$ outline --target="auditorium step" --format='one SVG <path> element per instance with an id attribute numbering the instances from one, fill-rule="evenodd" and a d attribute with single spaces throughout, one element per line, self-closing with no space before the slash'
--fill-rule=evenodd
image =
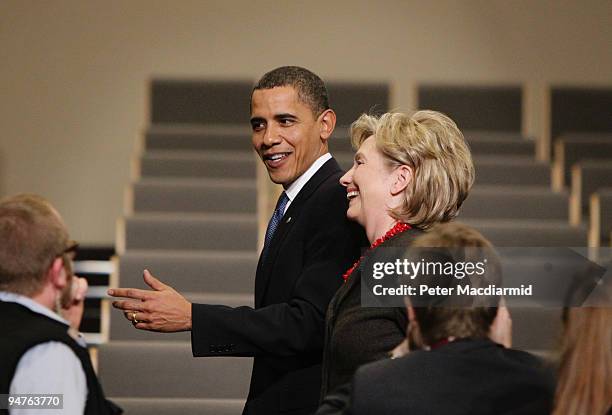
<path id="1" fill-rule="evenodd" d="M 545 247 L 549 246 L 554 247 L 562 246 L 569 247 L 585 247 L 587 243 L 587 230 L 583 227 L 571 227 L 567 221 L 537 219 L 481 219 L 459 218 L 460 221 L 476 228 L 496 246 L 517 247 Z"/>
<path id="2" fill-rule="evenodd" d="M 150 97 L 150 120 L 152 124 L 217 124 L 244 125 L 248 123 L 249 99 L 254 83 L 248 80 L 198 80 L 156 79 L 152 81 Z M 337 112 L 337 125 L 347 126 L 363 113 L 368 113 L 373 111 L 384 112 L 388 110 L 389 94 L 389 85 L 384 82 L 360 82 L 331 81 L 326 83 L 330 105 Z"/>
<path id="3" fill-rule="evenodd" d="M 477 186 L 471 190 L 460 211 L 460 218 L 505 219 L 554 219 L 568 221 L 568 196 L 564 193 L 554 193 L 547 187 L 509 186 Z"/>
<path id="4" fill-rule="evenodd" d="M 481 139 L 492 140 L 509 141 L 513 140 L 518 142 L 519 141 L 531 141 L 535 140 L 531 137 L 524 137 L 521 133 L 517 132 L 505 131 L 497 131 L 475 130 L 462 130 L 463 135 L 468 141 L 473 140 L 477 140 Z"/>
<path id="5" fill-rule="evenodd" d="M 476 173 L 476 185 L 482 185 L 537 186 L 546 187 L 550 186 L 551 174 L 550 168 L 546 163 L 538 162 L 531 156 L 475 155 L 473 159 Z M 350 169 L 353 163 L 354 156 L 354 152 L 350 151 L 337 151 L 332 153 L 339 163 L 345 169 Z"/>
<path id="6" fill-rule="evenodd" d="M 98 375 L 107 396 L 147 398 L 194 398 L 243 399 L 247 394 L 252 364 L 251 359 L 226 357 L 204 358 L 193 358 L 190 342 L 136 341 L 114 341 L 100 346 L 98 352 L 99 362 Z"/>
<path id="7" fill-rule="evenodd" d="M 135 329 L 130 321 L 126 319 L 122 312 L 113 308 L 110 311 L 110 332 L 109 336 L 112 341 L 155 341 L 159 342 L 178 341 L 190 342 L 191 331 L 187 331 L 175 333 L 161 333 Z M 198 304 L 215 304 L 224 305 L 232 307 L 246 306 L 253 307 L 254 300 L 252 294 L 203 293 L 202 292 L 194 293 L 183 292 L 183 294 L 190 302 Z M 126 287 L 145 288 L 144 283 L 133 286 L 123 285 Z"/>
<path id="8" fill-rule="evenodd" d="M 549 187 L 551 182 L 551 173 L 550 166 L 543 162 L 538 162 L 531 156 L 506 156 L 490 155 L 474 155 L 474 162 L 476 173 L 476 178 L 475 183 L 478 185 L 504 185 L 545 186 Z"/>
<path id="9" fill-rule="evenodd" d="M 133 201 L 132 210 L 136 212 L 212 212 L 241 213 L 256 213 L 257 194 L 255 179 L 197 179 L 189 178 L 171 179 L 167 178 L 161 179 L 153 179 L 145 178 L 133 184 Z"/>
<path id="10" fill-rule="evenodd" d="M 144 153 L 140 160 L 140 177 L 177 177 L 239 179 L 256 179 L 256 155 L 251 151 L 234 152 L 214 151 L 164 151 L 157 150 Z"/>
<path id="11" fill-rule="evenodd" d="M 111 397 L 110 399 L 124 409 L 126 415 L 149 415 L 153 413 L 157 415 L 241 415 L 244 404 L 244 399 L 212 399 L 166 398 L 119 398 Z"/>
<path id="12" fill-rule="evenodd" d="M 174 125 L 170 124 L 154 125 L 149 128 L 145 134 L 145 151 L 158 150 L 194 150 L 201 151 L 205 150 L 224 151 L 234 151 L 238 152 L 247 151 L 252 148 L 251 141 L 251 132 L 245 122 L 245 125 Z"/>
<path id="13" fill-rule="evenodd" d="M 182 79 L 153 79 L 150 86 L 149 111 L 151 124 L 200 124 L 217 123 L 235 125 L 245 125 L 248 119 L 248 112 L 249 98 L 253 85 L 253 80 L 204 80 Z"/>
<path id="14" fill-rule="evenodd" d="M 530 140 L 518 140 L 514 138 L 503 138 L 483 136 L 478 136 L 471 138 L 467 138 L 470 149 L 474 155 L 486 154 L 497 155 L 512 155 L 514 156 L 518 155 L 535 157 L 535 142 Z"/>
<path id="15" fill-rule="evenodd" d="M 244 251 L 230 250 L 190 251 L 158 250 L 154 251 L 128 250 L 119 258 L 119 272 L 122 286 L 136 287 L 143 284 L 142 273 L 145 268 L 150 270 L 153 274 L 182 292 L 208 292 L 253 293 L 254 275 L 259 255 L 253 250 Z"/>
<path id="16" fill-rule="evenodd" d="M 137 249 L 188 250 L 256 250 L 258 238 L 257 221 L 255 215 L 238 214 L 188 214 L 182 213 L 154 214 L 143 213 L 119 220 L 119 232 L 125 239 L 125 250 Z"/>
<path id="17" fill-rule="evenodd" d="M 535 159 L 535 141 L 527 139 L 517 139 L 516 137 L 508 135 L 488 135 L 483 133 L 475 135 L 472 137 L 465 136 L 471 151 L 475 156 L 482 155 L 526 156 Z M 341 133 L 337 133 L 329 140 L 329 145 L 331 153 L 346 152 L 353 152 L 348 136 Z"/>

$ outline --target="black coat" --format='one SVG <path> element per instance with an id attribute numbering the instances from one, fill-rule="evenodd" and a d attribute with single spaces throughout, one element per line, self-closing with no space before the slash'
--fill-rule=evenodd
<path id="1" fill-rule="evenodd" d="M 545 369 L 540 360 L 526 352 L 505 348 L 487 339 L 466 340 L 452 342 L 431 351 L 415 351 L 399 359 L 392 360 L 388 359 L 367 365 L 359 369 L 354 378 L 348 414 L 355 415 L 375 414 L 380 415 L 410 414 L 421 415 L 435 414 L 470 415 L 537 415 L 550 414 L 554 393 L 554 377 L 551 371 Z"/>
<path id="2" fill-rule="evenodd" d="M 312 413 L 317 407 L 321 383 L 321 364 L 324 334 L 325 313 L 330 300 L 342 282 L 342 274 L 358 257 L 364 238 L 362 229 L 346 219 L 347 202 L 346 191 L 339 183 L 342 171 L 334 159 L 326 162 L 307 183 L 290 205 L 274 235 L 265 259 L 260 258 L 255 279 L 255 308 L 193 304 L 192 352 L 194 356 L 255 356 L 249 394 L 244 414 Z"/>
<path id="3" fill-rule="evenodd" d="M 2 336 L 0 343 L 0 394 L 8 394 L 12 380 L 23 355 L 36 346 L 49 342 L 57 342 L 62 343 L 71 349 L 80 362 L 84 373 L 88 391 L 83 414 L 88 415 L 101 415 L 122 414 L 122 409 L 106 399 L 93 367 L 88 350 L 77 343 L 68 333 L 68 326 L 47 316 L 35 312 L 22 305 L 16 303 L 0 301 L 0 325 Z M 50 373 L 49 376 L 55 377 L 68 383 L 75 381 L 66 374 L 62 373 Z M 32 390 L 27 393 L 56 393 L 59 391 L 48 391 Z M 0 408 L 0 415 L 9 414 L 8 410 Z M 46 411 L 39 411 L 50 413 L 58 412 L 51 409 Z"/>
<path id="4" fill-rule="evenodd" d="M 390 351 L 404 340 L 407 324 L 407 317 L 405 308 L 394 308 L 388 307 L 371 308 L 361 307 L 361 274 L 358 267 L 336 294 L 328 307 L 326 319 L 326 334 L 323 364 L 323 381 L 321 394 L 322 398 L 344 384 L 349 382 L 359 366 L 387 357 Z M 366 255 L 375 257 L 380 248 L 393 247 L 407 247 L 423 231 L 416 229 L 411 229 L 391 238 Z"/>

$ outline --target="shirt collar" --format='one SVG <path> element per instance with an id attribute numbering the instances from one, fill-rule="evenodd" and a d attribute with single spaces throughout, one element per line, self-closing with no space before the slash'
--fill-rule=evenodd
<path id="1" fill-rule="evenodd" d="M 332 158 L 331 154 L 328 152 L 321 156 L 299 177 L 284 191 L 291 202 L 296 198 L 300 191 L 305 185 L 314 175 L 328 160 Z"/>
<path id="2" fill-rule="evenodd" d="M 36 313 L 43 315 L 66 325 L 69 326 L 68 322 L 56 313 L 40 304 L 28 297 L 23 296 L 12 292 L 0 291 L 0 301 L 17 303 L 23 306 Z"/>

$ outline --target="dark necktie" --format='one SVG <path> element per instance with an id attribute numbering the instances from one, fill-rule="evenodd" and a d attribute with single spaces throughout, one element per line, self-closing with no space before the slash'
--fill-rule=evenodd
<path id="1" fill-rule="evenodd" d="M 285 192 L 283 191 L 278 200 L 273 214 L 268 225 L 265 237 L 264 247 L 262 252 L 262 256 L 264 259 L 266 255 L 275 232 L 281 222 L 284 215 L 284 211 L 289 199 Z"/>

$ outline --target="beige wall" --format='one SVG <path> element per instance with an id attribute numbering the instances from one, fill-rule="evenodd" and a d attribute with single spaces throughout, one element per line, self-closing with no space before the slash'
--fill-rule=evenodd
<path id="1" fill-rule="evenodd" d="M 382 1 L 379 6 L 370 1 L 268 1 L 51 1 L 1 0 L 0 5 L 0 195 L 24 191 L 36 192 L 48 196 L 64 215 L 75 237 L 86 243 L 112 244 L 115 219 L 122 214 L 123 189 L 129 182 L 129 163 L 136 147 L 136 139 L 146 125 L 146 85 L 150 76 L 235 77 L 253 79 L 277 65 L 296 64 L 308 67 L 327 79 L 388 80 L 394 84 L 394 107 L 406 109 L 413 107 L 413 86 L 419 81 L 468 82 L 521 82 L 538 88 L 550 83 L 591 84 L 612 84 L 612 2 L 608 0 L 574 1 Z M 530 102 L 534 115 L 527 118 L 527 131 L 538 131 L 538 93 Z"/>

